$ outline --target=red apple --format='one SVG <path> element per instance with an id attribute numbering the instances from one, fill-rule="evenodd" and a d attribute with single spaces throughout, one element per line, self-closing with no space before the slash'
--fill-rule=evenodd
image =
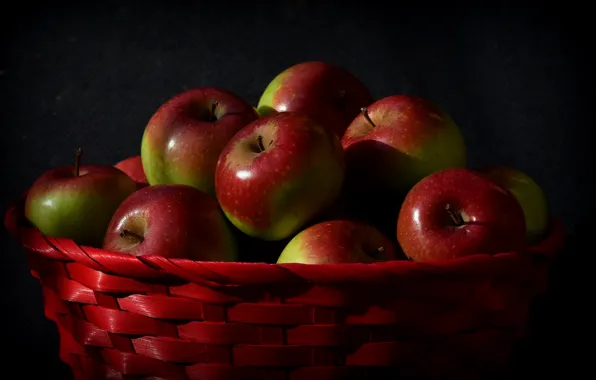
<path id="1" fill-rule="evenodd" d="M 448 169 L 431 174 L 419 182 L 411 189 L 402 205 L 397 224 L 397 238 L 405 254 L 415 261 L 456 258 L 476 254 L 492 254 L 517 250 L 524 247 L 526 230 L 523 210 L 514 195 L 475 170 L 460 169 Z"/>
<path id="2" fill-rule="evenodd" d="M 463 137 L 459 128 L 447 113 L 424 99 L 408 95 L 392 95 L 379 100 L 365 108 L 350 124 L 342 138 L 342 144 L 346 153 L 347 179 L 350 187 L 367 192 L 372 189 L 389 193 L 405 195 L 414 184 L 431 173 L 448 168 L 466 167 L 466 150 Z"/>
<path id="3" fill-rule="evenodd" d="M 134 181 L 138 184 L 147 184 L 147 179 L 143 169 L 142 163 L 141 156 L 132 156 L 118 162 L 114 166 L 122 171 L 130 177 Z"/>
<path id="4" fill-rule="evenodd" d="M 34 182 L 27 194 L 25 205 L 25 216 L 43 235 L 71 239 L 78 244 L 97 247 L 101 245 L 107 227 L 113 214 L 124 199 L 136 190 L 135 183 L 123 172 L 111 166 L 89 165 L 80 165 L 81 150 L 77 149 L 75 166 L 64 166 L 47 171 Z"/>
<path id="5" fill-rule="evenodd" d="M 309 227 L 296 235 L 287 245 L 279 257 L 277 263 L 329 264 L 352 263 L 369 263 L 397 259 L 395 245 L 373 226 L 353 220 L 334 220 L 319 223 Z"/>
<path id="6" fill-rule="evenodd" d="M 343 68 L 328 63 L 315 61 L 300 63 L 288 68 L 276 76 L 269 84 L 261 96 L 257 108 L 261 116 L 266 116 L 274 112 L 294 112 L 303 113 L 314 118 L 341 138 L 345 130 L 361 109 L 373 102 L 371 95 L 363 83 L 351 73 Z"/>
<path id="7" fill-rule="evenodd" d="M 237 95 L 225 90 L 216 88 L 196 88 L 177 95 L 161 106 L 154 114 L 147 125 L 142 139 L 141 154 L 143 167 L 150 185 L 161 184 L 186 184 L 214 195 L 214 171 L 217 160 L 222 149 L 232 136 L 244 126 L 258 117 L 253 107 Z"/>
<path id="8" fill-rule="evenodd" d="M 216 200 L 211 196 L 195 188 L 185 185 L 153 185 L 137 191 L 124 200 L 113 216 L 107 230 L 103 245 L 103 249 L 115 252 L 127 253 L 135 256 L 158 255 L 170 258 L 184 258 L 202 261 L 234 261 L 237 256 L 237 248 L 224 216 L 219 208 Z"/>
<path id="9" fill-rule="evenodd" d="M 343 152 L 339 139 L 311 118 L 303 114 L 283 112 L 256 120 L 244 128 L 233 137 L 223 150 L 216 167 L 215 184 L 217 197 L 224 212 L 232 224 L 247 235 L 265 240 L 282 240 L 297 232 L 310 220 L 333 203 L 340 191 L 344 176 Z"/>

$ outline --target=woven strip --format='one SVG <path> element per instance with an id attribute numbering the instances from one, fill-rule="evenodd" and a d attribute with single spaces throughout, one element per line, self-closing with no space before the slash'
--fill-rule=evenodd
<path id="1" fill-rule="evenodd" d="M 310 282 L 320 284 L 341 284 L 348 282 L 371 285 L 408 283 L 421 279 L 426 282 L 431 278 L 440 278 L 441 283 L 454 279 L 470 279 L 474 277 L 496 276 L 503 275 L 510 277 L 523 278 L 527 277 L 527 270 L 532 270 L 540 260 L 551 257 L 562 247 L 564 231 L 561 224 L 555 221 L 551 227 L 551 234 L 537 246 L 530 247 L 524 252 L 511 252 L 492 255 L 476 255 L 450 260 L 441 260 L 424 262 L 398 261 L 370 264 L 334 264 L 322 265 L 288 264 L 199 262 L 182 259 L 171 259 L 155 256 L 138 257 L 130 255 L 109 252 L 96 248 L 79 246 L 69 239 L 45 237 L 35 228 L 20 228 L 22 221 L 22 202 L 10 206 L 5 216 L 5 224 L 11 233 L 18 238 L 26 250 L 38 253 L 57 261 L 71 261 L 80 263 L 91 269 L 123 277 L 150 280 L 170 280 L 177 279 L 214 288 L 256 285 L 277 285 L 301 282 Z"/>
<path id="2" fill-rule="evenodd" d="M 544 290 L 549 259 L 563 246 L 563 231 L 559 223 L 553 223 L 550 236 L 540 244 L 524 252 L 481 255 L 454 260 L 420 263 L 405 261 L 369 264 L 321 265 L 193 262 L 187 260 L 129 256 L 76 245 L 70 240 L 42 236 L 37 230 L 26 226 L 22 213 L 22 204 L 16 202 L 5 214 L 5 225 L 21 242 L 26 251 L 32 273 L 42 284 L 46 316 L 57 324 L 61 339 L 60 358 L 70 365 L 77 379 L 265 379 L 269 380 L 360 379 L 402 376 L 418 378 L 477 378 L 481 374 L 505 367 L 512 345 L 523 333 L 532 297 Z"/>

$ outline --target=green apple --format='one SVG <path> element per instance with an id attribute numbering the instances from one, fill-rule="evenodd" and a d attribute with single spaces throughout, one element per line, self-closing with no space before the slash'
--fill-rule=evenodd
<path id="1" fill-rule="evenodd" d="M 120 170 L 111 166 L 90 165 L 80 166 L 81 149 L 77 149 L 75 166 L 66 166 L 55 168 L 46 172 L 35 181 L 28 192 L 25 204 L 25 216 L 43 235 L 71 239 L 79 244 L 97 247 L 101 247 L 104 236 L 112 216 L 122 201 L 136 190 L 136 185 L 130 177 Z"/>
<path id="2" fill-rule="evenodd" d="M 482 172 L 499 185 L 510 191 L 516 198 L 520 204 L 524 213 L 526 224 L 526 235 L 528 244 L 532 244 L 538 242 L 544 235 L 547 229 L 549 220 L 547 199 L 543 190 L 534 179 L 527 174 L 517 169 L 503 165 L 493 165 L 480 168 L 481 173 Z"/>

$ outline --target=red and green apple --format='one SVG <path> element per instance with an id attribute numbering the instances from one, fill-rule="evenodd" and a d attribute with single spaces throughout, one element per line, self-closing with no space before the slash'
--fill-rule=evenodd
<path id="1" fill-rule="evenodd" d="M 153 185 L 139 190 L 127 197 L 114 214 L 108 226 L 102 248 L 110 251 L 130 254 L 135 256 L 156 255 L 171 258 L 183 258 L 201 261 L 233 261 L 237 259 L 237 247 L 227 222 L 214 197 L 193 187 L 186 185 Z"/>
<path id="2" fill-rule="evenodd" d="M 464 139 L 458 126 L 446 112 L 422 98 L 409 95 L 393 95 L 381 99 L 362 109 L 349 126 L 342 138 L 342 144 L 346 153 L 347 180 L 351 188 L 366 187 L 365 192 L 371 189 L 380 189 L 384 192 L 405 195 L 414 184 L 431 173 L 448 168 L 466 167 L 466 149 Z"/>
<path id="3" fill-rule="evenodd" d="M 305 114 L 313 118 L 341 138 L 345 130 L 356 115 L 360 112 L 360 108 L 368 105 L 374 101 L 366 87 L 355 75 L 344 68 L 325 62 L 317 61 L 301 62 L 284 70 L 268 84 L 258 103 L 257 109 L 261 116 L 267 116 L 274 112 L 295 112 Z"/>
<path id="4" fill-rule="evenodd" d="M 353 263 L 370 263 L 397 259 L 396 251 L 394 244 L 372 225 L 353 220 L 335 220 L 322 222 L 309 227 L 295 235 L 284 249 L 278 259 L 276 263 L 330 264 Z"/>
<path id="5" fill-rule="evenodd" d="M 397 240 L 406 255 L 415 261 L 442 259 L 452 259 L 477 254 L 493 254 L 518 250 L 524 248 L 526 229 L 523 211 L 514 195 L 477 171 L 463 168 L 441 170 L 429 175 L 416 184 L 407 195 L 402 205 L 397 224 Z"/>
<path id="6" fill-rule="evenodd" d="M 78 244 L 97 247 L 101 246 L 104 234 L 112 216 L 122 201 L 136 190 L 136 185 L 124 172 L 111 166 L 95 165 L 80 165 L 82 150 L 77 148 L 75 166 L 64 166 L 52 169 L 41 175 L 33 184 L 27 194 L 25 204 L 25 216 L 43 235 L 71 239 Z"/>
<path id="7" fill-rule="evenodd" d="M 264 240 L 281 240 L 298 232 L 305 224 L 332 204 L 340 192 L 344 176 L 344 157 L 339 139 L 313 119 L 303 114 L 287 112 L 280 112 L 254 121 L 237 133 L 224 148 L 217 164 L 215 179 L 216 195 L 224 212 L 233 225 L 246 234 Z"/>
<path id="8" fill-rule="evenodd" d="M 185 184 L 214 195 L 214 173 L 217 160 L 222 149 L 233 135 L 250 122 L 258 117 L 253 106 L 234 93 L 218 88 L 206 87 L 188 90 L 175 96 L 162 105 L 153 115 L 147 125 L 142 139 L 141 154 L 143 167 L 150 185 L 161 184 Z"/>

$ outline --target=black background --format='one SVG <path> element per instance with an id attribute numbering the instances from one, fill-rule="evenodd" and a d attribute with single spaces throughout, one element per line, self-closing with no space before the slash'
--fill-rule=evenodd
<path id="1" fill-rule="evenodd" d="M 447 109 L 464 132 L 471 165 L 499 163 L 515 166 L 533 176 L 547 192 L 553 214 L 563 220 L 570 234 L 565 257 L 554 277 L 552 289 L 528 352 L 533 354 L 520 357 L 526 368 L 548 374 L 576 370 L 581 363 L 578 346 L 585 344 L 580 321 L 583 278 L 576 274 L 574 253 L 588 234 L 588 213 L 594 210 L 594 197 L 590 195 L 588 163 L 592 156 L 589 137 L 594 121 L 591 97 L 592 70 L 589 11 L 568 3 L 550 6 L 511 5 L 464 7 L 451 4 L 439 7 L 427 3 L 415 7 L 397 3 L 369 1 L 351 5 L 327 1 L 235 1 L 105 2 L 100 5 L 57 2 L 47 6 L 21 2 L 15 8 L 1 7 L 2 46 L 0 51 L 1 199 L 3 206 L 23 192 L 39 174 L 55 166 L 71 163 L 75 147 L 84 147 L 86 163 L 112 164 L 128 156 L 139 154 L 141 134 L 151 114 L 170 96 L 196 86 L 216 86 L 230 89 L 255 104 L 268 82 L 282 69 L 305 60 L 327 60 L 349 69 L 367 84 L 376 99 L 401 92 L 426 97 Z M 2 230 L 0 305 L 0 361 L 31 363 L 35 365 L 10 364 L 39 378 L 58 378 L 64 369 L 57 359 L 57 334 L 52 323 L 44 319 L 39 286 L 29 273 L 17 244 Z"/>

